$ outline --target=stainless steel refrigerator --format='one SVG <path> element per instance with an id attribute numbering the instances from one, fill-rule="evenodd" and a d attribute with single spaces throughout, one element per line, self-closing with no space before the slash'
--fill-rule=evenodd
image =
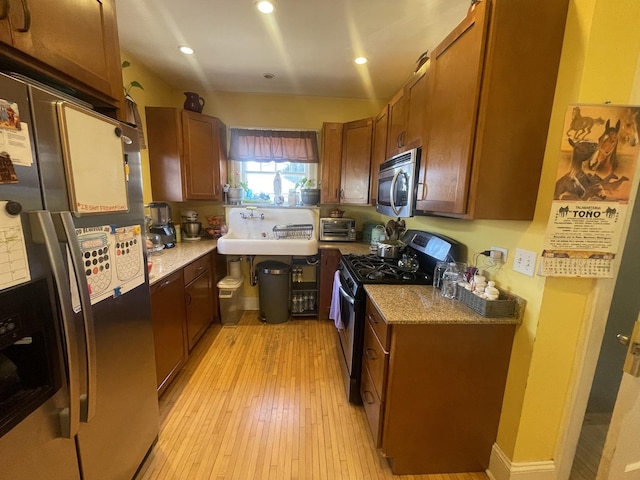
<path id="1" fill-rule="evenodd" d="M 146 252 L 143 245 L 144 218 L 140 158 L 137 130 L 91 111 L 89 106 L 19 77 L 0 74 L 0 424 L 1 480 L 43 479 L 54 480 L 131 480 L 157 438 L 159 424 Z"/>

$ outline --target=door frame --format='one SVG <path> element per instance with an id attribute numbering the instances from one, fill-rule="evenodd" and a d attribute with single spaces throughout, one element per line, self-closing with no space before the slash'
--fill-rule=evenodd
<path id="1" fill-rule="evenodd" d="M 610 279 L 600 279 L 596 281 L 593 290 L 592 301 L 582 327 L 578 340 L 578 345 L 584 345 L 583 349 L 577 353 L 573 372 L 573 376 L 576 380 L 569 393 L 569 398 L 564 416 L 566 420 L 559 438 L 555 453 L 556 463 L 556 479 L 565 480 L 569 478 L 579 439 L 596 370 L 617 280 L 619 275 L 620 265 L 618 261 L 614 267 L 614 276 Z M 628 240 L 629 228 L 632 217 L 640 215 L 639 185 L 640 181 L 640 161 L 635 172 L 635 184 L 630 194 L 629 208 L 623 229 L 623 240 L 619 248 L 619 258 L 622 258 L 623 252 Z M 620 332 L 628 335 L 632 332 Z"/>

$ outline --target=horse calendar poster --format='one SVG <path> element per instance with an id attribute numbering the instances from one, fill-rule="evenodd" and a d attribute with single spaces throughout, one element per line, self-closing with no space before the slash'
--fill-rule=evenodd
<path id="1" fill-rule="evenodd" d="M 612 265 L 618 250 L 635 174 L 640 146 L 638 134 L 638 118 L 640 114 L 640 107 L 604 105 L 571 105 L 567 110 L 551 211 L 547 226 L 540 270 L 542 275 L 551 276 L 612 278 L 613 274 Z"/>

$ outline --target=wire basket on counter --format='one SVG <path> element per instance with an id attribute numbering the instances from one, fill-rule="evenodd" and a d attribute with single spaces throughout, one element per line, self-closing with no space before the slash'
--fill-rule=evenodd
<path id="1" fill-rule="evenodd" d="M 273 231 L 275 239 L 296 239 L 311 240 L 313 233 L 313 224 L 287 224 L 285 225 L 277 225 L 273 227 Z"/>
<path id="2" fill-rule="evenodd" d="M 487 317 L 507 317 L 516 315 L 516 310 L 517 302 L 513 295 L 498 289 L 500 293 L 497 300 L 489 300 L 482 298 L 467 290 L 458 286 L 456 289 L 456 298 L 463 303 L 481 315 Z"/>

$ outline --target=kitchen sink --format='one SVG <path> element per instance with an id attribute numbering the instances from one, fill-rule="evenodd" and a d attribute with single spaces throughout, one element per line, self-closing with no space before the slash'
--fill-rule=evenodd
<path id="1" fill-rule="evenodd" d="M 221 254 L 242 255 L 312 255 L 317 253 L 318 247 L 318 236 L 317 232 L 318 218 L 318 209 L 292 207 L 288 208 L 264 207 L 233 207 L 227 209 L 227 225 L 228 233 L 218 239 L 217 249 Z"/>

